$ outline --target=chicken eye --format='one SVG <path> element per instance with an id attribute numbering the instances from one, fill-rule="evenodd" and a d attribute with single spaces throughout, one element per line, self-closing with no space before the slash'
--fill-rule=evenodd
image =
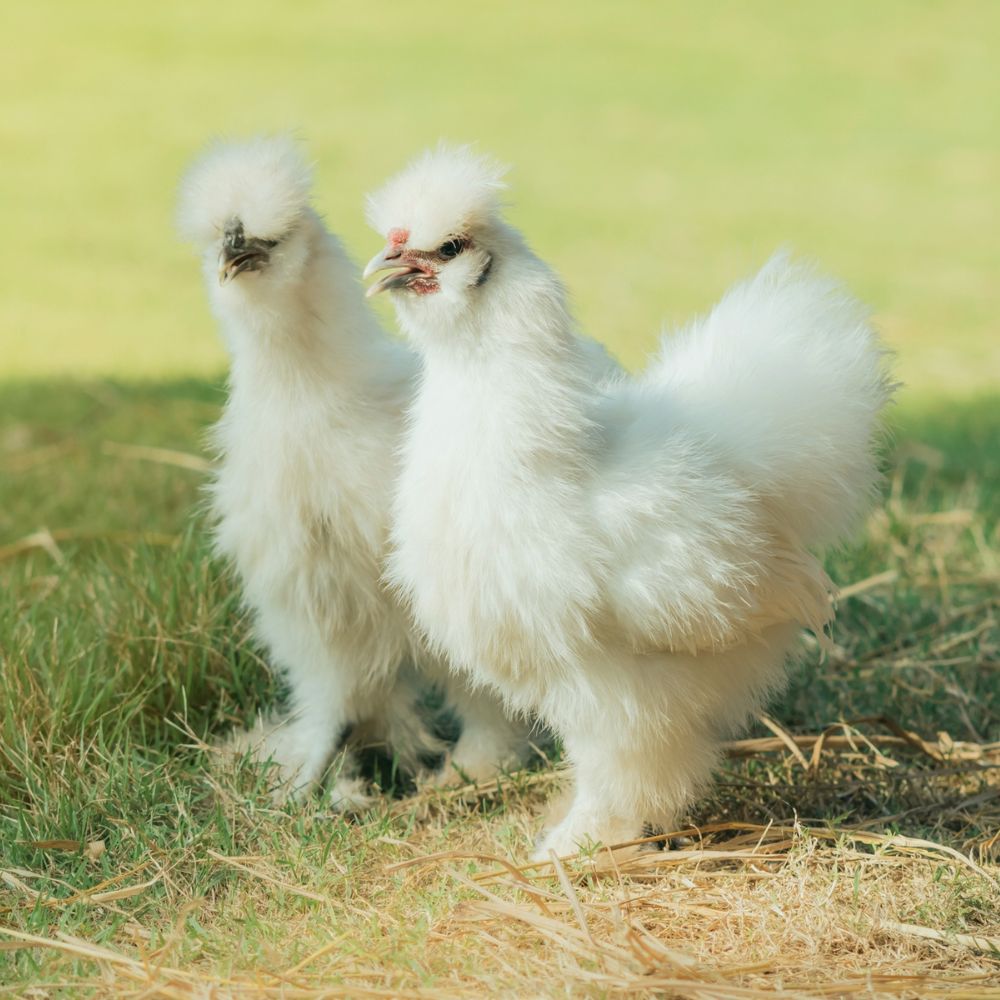
<path id="1" fill-rule="evenodd" d="M 454 239 L 446 242 L 439 247 L 437 252 L 439 257 L 446 260 L 456 257 L 467 246 L 467 241 L 462 239 Z"/>

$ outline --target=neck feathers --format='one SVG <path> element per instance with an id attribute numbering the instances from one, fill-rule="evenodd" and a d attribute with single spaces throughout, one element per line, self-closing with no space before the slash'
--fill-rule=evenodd
<path id="1" fill-rule="evenodd" d="M 560 290 L 547 290 L 550 299 L 538 308 L 514 311 L 494 308 L 488 323 L 449 344 L 445 333 L 426 351 L 423 384 L 415 416 L 437 426 L 437 433 L 454 433 L 455 426 L 467 428 L 473 439 L 481 440 L 488 461 L 499 460 L 551 471 L 561 469 L 575 476 L 587 463 L 587 443 L 590 439 L 592 392 L 587 359 L 574 332 Z M 542 325 L 536 321 L 540 313 L 550 321 Z M 521 314 L 535 317 L 529 324 L 520 319 Z"/>
<path id="2" fill-rule="evenodd" d="M 389 340 L 368 307 L 351 263 L 337 240 L 316 221 L 308 255 L 298 276 L 278 282 L 266 274 L 246 276 L 245 283 L 238 288 L 223 287 L 216 292 L 216 309 L 223 326 L 232 357 L 232 382 L 235 389 L 245 382 L 261 387 L 262 382 L 275 388 L 285 385 L 295 392 L 310 386 L 334 396 L 354 389 L 365 391 L 370 383 L 385 378 L 385 369 L 394 369 L 393 356 L 406 353 Z"/>

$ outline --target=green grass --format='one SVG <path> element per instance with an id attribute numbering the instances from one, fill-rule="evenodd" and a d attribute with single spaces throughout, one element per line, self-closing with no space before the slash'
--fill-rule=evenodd
<path id="1" fill-rule="evenodd" d="M 840 975 L 866 997 L 868 970 L 982 977 L 963 995 L 1000 981 L 997 955 L 954 935 L 1000 937 L 997 850 L 1000 719 L 1000 404 L 1000 250 L 991 221 L 1000 216 L 1000 77 L 993 68 L 1000 7 L 987 2 L 808 5 L 783 3 L 366 6 L 357 4 L 75 5 L 67 1 L 5 7 L 3 152 L 4 288 L 0 309 L 0 993 L 47 995 L 198 995 L 210 976 L 238 976 L 232 996 L 326 988 L 334 995 L 687 995 L 673 979 L 700 975 L 747 989 L 814 988 Z M 202 434 L 222 405 L 224 360 L 191 257 L 171 233 L 178 173 L 211 134 L 297 128 L 318 161 L 318 204 L 361 259 L 378 244 L 362 222 L 362 194 L 438 136 L 473 140 L 513 164 L 513 217 L 565 277 L 583 325 L 633 364 L 652 348 L 661 322 L 679 323 L 786 242 L 817 258 L 872 303 L 905 379 L 887 469 L 886 501 L 855 545 L 827 561 L 838 584 L 896 574 L 842 603 L 829 659 L 808 647 L 770 713 L 785 730 L 806 735 L 838 722 L 883 715 L 933 743 L 931 755 L 889 742 L 886 723 L 859 723 L 808 772 L 787 752 L 733 758 L 693 820 L 833 826 L 841 842 L 799 832 L 766 851 L 740 862 L 688 861 L 621 880 L 540 878 L 528 889 L 493 880 L 488 897 L 462 880 L 491 863 L 458 858 L 392 870 L 411 856 L 451 850 L 523 858 L 555 779 L 548 772 L 516 777 L 489 794 L 393 801 L 356 823 L 328 816 L 319 802 L 275 810 L 259 773 L 213 771 L 205 745 L 279 695 L 224 569 L 211 557 L 200 502 L 201 473 L 121 450 L 134 444 L 200 455 Z M 667 951 L 620 955 L 621 927 L 610 914 Z M 925 837 L 984 866 L 978 872 L 954 856 L 885 837 Z M 945 995 L 937 988 L 882 984 L 884 995 Z M 269 978 L 329 944 L 329 951 L 283 981 Z M 942 941 L 900 936 L 899 923 L 933 929 Z M 49 943 L 6 950 L 8 929 Z"/>
<path id="2" fill-rule="evenodd" d="M 210 555 L 199 505 L 201 474 L 109 449 L 122 441 L 197 453 L 204 428 L 218 413 L 220 387 L 194 379 L 166 383 L 55 383 L 8 389 L 0 405 L 0 504 L 3 538 L 26 543 L 0 550 L 0 583 L 9 599 L 0 606 L 0 660 L 5 694 L 0 710 L 0 870 L 11 875 L 0 901 L 0 925 L 58 943 L 60 933 L 134 957 L 165 948 L 169 967 L 198 975 L 250 977 L 243 993 L 255 996 L 265 970 L 289 967 L 331 941 L 344 940 L 309 975 L 352 992 L 385 981 L 402 995 L 420 985 L 464 995 L 516 987 L 518 979 L 484 942 L 463 945 L 440 932 L 474 899 L 445 868 L 412 880 L 384 871 L 413 851 L 468 850 L 524 858 L 550 780 L 521 779 L 472 802 L 391 802 L 358 824 L 328 816 L 319 802 L 283 811 L 270 806 L 261 774 L 213 775 L 205 744 L 276 698 L 278 684 L 251 643 L 232 583 Z M 844 602 L 835 632 L 836 652 L 825 662 L 808 647 L 771 714 L 788 731 L 812 734 L 837 721 L 883 715 L 933 741 L 942 730 L 960 745 L 979 746 L 1000 740 L 998 579 L 1000 462 L 994 448 L 1000 417 L 986 396 L 947 410 L 902 410 L 887 502 L 857 546 L 831 556 L 828 567 L 841 585 L 894 569 L 899 578 Z M 787 756 L 758 755 L 726 765 L 715 792 L 692 815 L 701 823 L 800 821 L 928 838 L 988 861 L 1000 810 L 994 770 L 956 760 L 936 763 L 897 747 L 873 758 L 860 738 L 856 755 L 832 754 L 810 778 Z M 946 933 L 996 934 L 999 895 L 947 864 L 927 885 L 909 869 L 892 916 Z M 0 983 L 94 985 L 94 963 L 43 948 L 0 952 Z M 816 855 L 804 840 L 789 858 L 781 884 L 812 885 L 850 863 L 854 848 Z M 877 882 L 863 882 L 867 902 L 857 918 L 838 910 L 835 920 L 870 922 L 887 901 Z M 529 978 L 556 961 L 533 936 L 522 948 Z M 104 902 L 72 901 L 80 891 L 115 893 L 122 888 L 136 893 Z M 128 976 L 105 962 L 107 981 L 114 996 L 125 990 Z M 753 935 L 744 941 L 745 955 L 769 956 Z M 596 882 L 583 898 L 591 906 L 609 889 Z M 853 877 L 875 879 L 877 853 Z M 864 960 L 892 965 L 883 948 Z M 879 724 L 859 724 L 871 736 L 889 732 Z M 58 548 L 32 544 L 46 530 Z M 104 851 L 91 858 L 85 846 L 96 841 Z M 807 982 L 812 961 L 796 965 Z"/>

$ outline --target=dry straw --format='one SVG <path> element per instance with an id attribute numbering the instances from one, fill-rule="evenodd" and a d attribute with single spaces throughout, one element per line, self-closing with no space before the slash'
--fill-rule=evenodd
<path id="1" fill-rule="evenodd" d="M 513 776 L 484 787 L 425 791 L 405 804 L 424 816 L 411 837 L 377 837 L 372 863 L 348 877 L 378 898 L 383 934 L 401 933 L 411 917 L 405 903 L 431 888 L 444 900 L 422 944 L 421 975 L 352 948 L 352 925 L 341 899 L 289 879 L 271 857 L 206 852 L 198 863 L 222 865 L 238 873 L 261 904 L 291 895 L 313 910 L 304 927 L 335 925 L 336 929 L 295 961 L 220 974 L 211 962 L 171 962 L 181 931 L 150 952 L 140 945 L 99 945 L 77 937 L 0 928 L 1 948 L 54 953 L 96 973 L 63 980 L 66 990 L 87 989 L 99 996 L 193 998 L 421 997 L 548 996 L 728 998 L 801 997 L 1000 999 L 1000 885 L 989 848 L 974 856 L 942 842 L 871 830 L 872 822 L 837 826 L 799 821 L 756 823 L 734 820 L 697 825 L 570 858 L 523 865 L 467 842 L 455 849 L 422 851 L 420 846 L 447 843 L 450 835 L 434 818 L 474 812 L 483 796 L 508 795 L 506 813 L 528 815 L 540 790 L 560 781 L 558 772 Z M 933 769 L 975 769 L 989 784 L 968 799 L 995 812 L 1000 745 L 921 738 L 883 717 L 806 736 L 779 730 L 773 737 L 731 743 L 733 759 L 780 757 L 807 782 L 822 768 L 841 767 L 856 773 L 862 756 L 873 774 L 912 767 L 922 759 Z M 67 906 L 84 901 L 98 906 L 150 892 L 165 873 L 146 864 L 65 899 L 43 899 L 13 873 L 5 873 L 25 905 Z M 926 906 L 947 882 L 979 900 L 979 924 L 955 928 L 956 911 Z M 664 837 L 682 845 L 671 850 L 655 849 Z M 84 847 L 54 842 L 37 846 L 55 850 Z"/>

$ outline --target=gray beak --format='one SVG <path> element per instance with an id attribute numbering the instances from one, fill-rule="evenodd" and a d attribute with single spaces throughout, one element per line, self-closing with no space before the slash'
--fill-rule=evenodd
<path id="1" fill-rule="evenodd" d="M 221 285 L 226 283 L 245 271 L 260 271 L 270 262 L 270 254 L 279 241 L 247 237 L 241 220 L 235 218 L 226 223 L 219 263 L 219 281 Z"/>

